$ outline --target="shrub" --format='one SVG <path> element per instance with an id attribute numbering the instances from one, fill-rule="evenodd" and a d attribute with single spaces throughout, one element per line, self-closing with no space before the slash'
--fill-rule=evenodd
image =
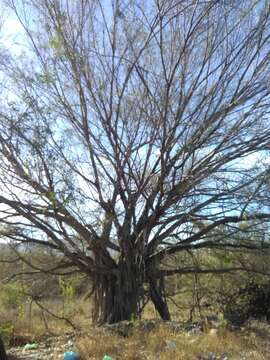
<path id="1" fill-rule="evenodd" d="M 9 283 L 9 284 L 1 286 L 0 291 L 0 301 L 2 306 L 7 310 L 18 310 L 22 305 L 26 299 L 26 297 L 22 292 L 16 283 Z"/>
<path id="2" fill-rule="evenodd" d="M 14 327 L 12 323 L 10 322 L 6 322 L 4 323 L 0 323 L 0 337 L 3 341 L 6 344 L 4 345 L 9 345 L 12 337 L 13 337 L 14 331 Z"/>
<path id="3" fill-rule="evenodd" d="M 263 319 L 270 321 L 270 281 L 259 282 L 253 279 L 246 283 L 243 287 L 239 288 L 234 294 L 230 294 L 230 297 L 226 298 L 226 296 L 219 300 L 222 304 L 225 317 L 233 323 L 241 325 L 243 323 L 247 320 L 251 318 L 262 320 Z"/>

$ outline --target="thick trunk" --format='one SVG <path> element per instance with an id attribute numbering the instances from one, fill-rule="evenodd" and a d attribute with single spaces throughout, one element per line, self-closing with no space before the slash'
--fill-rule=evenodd
<path id="1" fill-rule="evenodd" d="M 7 357 L 3 341 L 2 340 L 0 336 L 0 360 L 7 360 Z"/>
<path id="2" fill-rule="evenodd" d="M 94 320 L 100 323 L 107 323 L 111 324 L 126 320 L 131 320 L 138 317 L 140 313 L 140 305 L 142 284 L 139 277 L 135 267 L 129 265 L 129 264 L 124 263 L 119 265 L 117 271 L 107 275 L 101 275 L 95 279 L 96 288 L 95 297 L 94 316 Z"/>
<path id="3" fill-rule="evenodd" d="M 150 298 L 154 305 L 161 318 L 166 321 L 170 321 L 172 319 L 171 318 L 168 306 L 166 299 L 163 279 L 159 280 L 159 282 L 155 279 L 150 278 L 149 282 Z"/>
<path id="4" fill-rule="evenodd" d="M 138 313 L 138 292 L 136 284 L 133 283 L 133 278 L 128 281 L 122 273 L 118 278 L 111 277 L 105 282 L 107 282 L 104 288 L 103 297 L 104 304 L 103 307 L 103 313 L 101 318 L 103 323 L 114 323 L 125 320 L 132 320 L 132 318 L 136 317 Z"/>

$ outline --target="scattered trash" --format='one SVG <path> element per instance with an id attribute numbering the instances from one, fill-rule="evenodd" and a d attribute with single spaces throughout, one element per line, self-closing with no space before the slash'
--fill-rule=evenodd
<path id="1" fill-rule="evenodd" d="M 34 350 L 38 349 L 39 345 L 36 343 L 27 343 L 24 347 L 23 349 L 26 350 Z"/>
<path id="2" fill-rule="evenodd" d="M 63 360 L 79 360 L 80 358 L 80 357 L 79 353 L 71 351 L 67 351 L 69 352 L 65 352 L 64 355 Z"/>
<path id="3" fill-rule="evenodd" d="M 167 340 L 165 341 L 166 343 L 165 350 L 170 351 L 176 351 L 177 347 L 175 341 L 171 340 Z"/>
<path id="4" fill-rule="evenodd" d="M 114 360 L 111 356 L 105 355 L 104 356 L 102 360 Z"/>

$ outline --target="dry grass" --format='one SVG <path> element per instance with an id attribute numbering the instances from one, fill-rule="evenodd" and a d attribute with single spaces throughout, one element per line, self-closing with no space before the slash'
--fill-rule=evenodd
<path id="1" fill-rule="evenodd" d="M 173 359 L 188 360 L 200 359 L 201 356 L 213 353 L 219 356 L 227 356 L 231 359 L 239 359 L 239 354 L 245 355 L 246 359 L 259 360 L 267 359 L 261 350 L 260 352 L 257 346 L 247 338 L 236 333 L 224 330 L 220 333 L 215 334 L 205 333 L 195 335 L 195 334 L 180 333 L 176 334 L 170 331 L 165 326 L 161 326 L 158 330 L 148 333 L 136 332 L 128 338 L 119 337 L 119 336 L 106 333 L 98 332 L 93 331 L 86 336 L 82 337 L 78 340 L 78 347 L 84 360 L 89 359 L 95 359 L 100 360 L 106 354 L 110 355 L 116 360 L 124 359 L 129 360 L 143 360 L 147 359 L 152 360 L 156 359 L 163 360 Z"/>
<path id="2" fill-rule="evenodd" d="M 33 304 L 30 312 L 29 304 L 25 304 L 25 306 L 20 309 L 5 309 L 0 303 L 0 332 L 4 337 L 7 347 L 10 343 L 12 345 L 17 338 L 23 338 L 28 339 L 28 341 L 37 340 L 45 335 L 62 335 L 65 331 L 69 331 L 73 328 L 64 320 L 60 320 L 51 315 L 47 312 L 41 310 L 37 305 Z M 91 307 L 88 300 L 87 302 L 82 299 L 78 299 L 71 304 L 66 304 L 63 310 L 63 304 L 57 300 L 50 300 L 41 304 L 52 313 L 60 317 L 66 317 L 74 324 L 77 329 L 89 329 L 89 325 L 91 325 Z"/>
<path id="3" fill-rule="evenodd" d="M 257 332 L 249 330 L 232 332 L 225 327 L 214 333 L 207 331 L 198 334 L 180 333 L 175 333 L 164 325 L 148 333 L 136 329 L 130 338 L 124 338 L 100 329 L 91 328 L 91 304 L 82 300 L 78 300 L 64 309 L 66 313 L 77 327 L 81 330 L 84 335 L 77 339 L 77 345 L 83 359 L 102 359 L 105 354 L 112 356 L 115 360 L 158 360 L 168 360 L 172 359 L 187 360 L 198 360 L 202 356 L 211 353 L 221 356 L 227 356 L 231 360 L 238 360 L 244 358 L 248 360 L 264 360 L 269 359 L 270 332 L 267 339 L 262 337 L 263 328 Z M 0 308 L 1 322 L 10 321 L 14 326 L 12 336 L 24 336 L 28 341 L 41 339 L 50 334 L 59 335 L 71 329 L 67 323 L 58 320 L 47 314 L 43 314 L 39 308 L 33 306 L 31 316 L 27 309 L 19 314 L 15 311 L 7 312 Z M 63 311 L 61 303 L 51 300 L 47 305 L 51 312 L 61 315 Z M 150 319 L 159 318 L 153 307 L 149 305 L 145 310 L 144 319 Z"/>

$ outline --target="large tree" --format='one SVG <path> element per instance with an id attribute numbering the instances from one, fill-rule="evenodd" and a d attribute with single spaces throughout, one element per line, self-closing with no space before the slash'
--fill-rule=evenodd
<path id="1" fill-rule="evenodd" d="M 270 5 L 268 0 L 225 1 L 181 0 L 35 0 L 23 1 L 9 0 L 7 5 L 24 30 L 17 40 L 21 42 L 21 53 L 12 51 L 1 59 L 2 102 L 0 113 L 0 192 L 2 235 L 16 244 L 38 245 L 64 256 L 60 263 L 50 268 L 34 265 L 35 271 L 62 272 L 69 267 L 75 268 L 91 277 L 96 302 L 95 315 L 101 322 L 115 322 L 139 315 L 147 294 L 164 320 L 170 318 L 164 291 L 164 279 L 171 274 L 210 269 L 169 268 L 161 265 L 164 258 L 182 251 L 207 247 L 232 248 L 257 248 L 257 240 L 232 241 L 230 236 L 206 236 L 223 227 L 226 233 L 244 230 L 243 223 L 254 224 L 268 221 L 269 214 L 264 191 L 269 171 L 260 162 L 269 149 L 270 142 L 269 103 L 270 85 Z M 211 269 L 218 272 L 231 269 Z"/>

